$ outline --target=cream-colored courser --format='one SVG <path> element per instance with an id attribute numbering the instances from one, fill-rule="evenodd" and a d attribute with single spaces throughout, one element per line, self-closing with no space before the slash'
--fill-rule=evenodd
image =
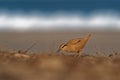
<path id="1" fill-rule="evenodd" d="M 92 34 L 89 34 L 87 35 L 83 38 L 78 38 L 69 40 L 66 44 L 64 44 L 60 45 L 58 51 L 56 52 L 64 51 L 70 53 L 68 52 L 78 53 L 78 54 L 82 51 L 89 39 L 91 35 Z"/>

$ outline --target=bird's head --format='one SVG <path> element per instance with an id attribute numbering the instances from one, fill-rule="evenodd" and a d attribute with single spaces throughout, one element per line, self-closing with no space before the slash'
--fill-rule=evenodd
<path id="1" fill-rule="evenodd" d="M 64 51 L 64 50 L 67 45 L 63 43 L 63 44 L 60 45 L 58 50 L 56 51 L 59 52 L 62 50 Z"/>

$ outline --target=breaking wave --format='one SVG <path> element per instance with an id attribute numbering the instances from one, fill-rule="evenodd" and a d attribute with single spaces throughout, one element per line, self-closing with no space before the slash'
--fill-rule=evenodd
<path id="1" fill-rule="evenodd" d="M 116 30 L 120 29 L 120 15 L 115 13 L 109 13 L 111 12 L 105 13 L 101 12 L 97 13 L 92 13 L 88 15 L 87 13 L 87 15 L 85 14 L 86 15 L 79 13 L 66 13 L 60 12 L 48 14 L 40 13 L 36 13 L 38 14 L 34 13 L 29 14 L 19 13 L 15 13 L 1 12 L 0 15 L 0 30 L 5 29 L 21 30 L 38 29 L 44 30 L 55 29 L 79 29 L 77 28 L 84 29 L 118 29 Z"/>

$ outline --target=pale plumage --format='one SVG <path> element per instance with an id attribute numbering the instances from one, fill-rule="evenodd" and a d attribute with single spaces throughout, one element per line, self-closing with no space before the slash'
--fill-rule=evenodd
<path id="1" fill-rule="evenodd" d="M 76 38 L 78 39 L 73 39 L 68 41 L 67 44 L 68 46 L 69 44 L 72 45 L 73 44 L 74 45 L 80 42 L 82 38 Z"/>
<path id="2" fill-rule="evenodd" d="M 90 33 L 89 35 L 88 35 L 83 38 L 78 38 L 69 40 L 66 44 L 64 44 L 60 45 L 60 46 L 58 50 L 59 53 L 59 51 L 72 52 L 77 53 L 81 52 L 83 48 L 84 48 L 91 35 Z"/>

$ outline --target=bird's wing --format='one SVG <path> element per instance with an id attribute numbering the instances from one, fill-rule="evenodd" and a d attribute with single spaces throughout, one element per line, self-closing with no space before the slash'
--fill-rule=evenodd
<path id="1" fill-rule="evenodd" d="M 68 45 L 74 45 L 80 42 L 82 38 L 76 38 L 78 39 L 73 39 L 68 41 L 67 44 Z"/>

